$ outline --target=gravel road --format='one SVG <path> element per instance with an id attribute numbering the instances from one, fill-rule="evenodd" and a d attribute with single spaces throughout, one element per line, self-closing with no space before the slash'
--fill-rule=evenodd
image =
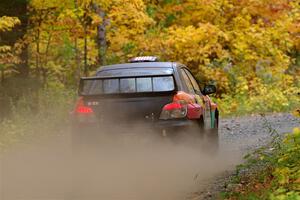
<path id="1" fill-rule="evenodd" d="M 71 160 L 68 148 L 70 141 L 67 135 L 60 136 L 53 141 L 42 143 L 29 148 L 22 148 L 2 157 L 0 176 L 0 200 L 9 200 L 97 200 L 101 199 L 112 200 L 187 200 L 216 199 L 216 194 L 224 188 L 224 182 L 232 172 L 237 164 L 241 163 L 243 155 L 251 150 L 264 144 L 271 137 L 262 116 L 252 116 L 222 119 L 220 123 L 220 154 L 215 157 L 201 154 L 198 150 L 189 147 L 159 142 L 147 145 L 133 143 L 126 146 L 120 146 L 114 142 L 102 147 L 94 155 L 90 154 L 85 156 L 83 160 Z M 299 120 L 288 114 L 272 114 L 265 118 L 271 126 L 280 133 L 290 132 L 293 127 L 300 126 Z M 78 198 L 72 198 L 75 192 Z"/>
<path id="2" fill-rule="evenodd" d="M 259 148 L 271 139 L 270 128 L 274 129 L 278 134 L 282 134 L 286 133 L 291 132 L 294 127 L 300 127 L 300 122 L 299 118 L 294 118 L 291 114 L 287 114 L 272 114 L 264 116 L 257 115 L 241 117 L 231 118 L 222 119 L 220 125 L 220 131 L 221 151 L 226 155 L 231 154 L 239 158 L 255 149 Z M 199 185 L 200 190 L 196 192 L 186 199 L 193 200 L 203 200 L 201 199 L 210 200 L 217 199 L 217 195 L 220 191 L 224 190 L 225 182 L 229 179 L 235 169 L 233 165 L 232 168 L 228 168 L 215 174 L 212 178 L 202 182 Z M 237 164 L 243 160 L 238 160 Z"/>

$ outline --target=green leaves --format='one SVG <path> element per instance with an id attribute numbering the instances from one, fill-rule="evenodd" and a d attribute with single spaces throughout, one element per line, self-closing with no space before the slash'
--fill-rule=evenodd
<path id="1" fill-rule="evenodd" d="M 247 162 L 237 167 L 237 174 L 233 177 L 231 182 L 237 184 L 242 185 L 237 189 L 230 190 L 226 194 L 226 199 L 246 199 L 269 200 L 296 200 L 300 199 L 300 127 L 295 128 L 291 133 L 281 136 L 262 115 L 262 116 L 265 121 L 265 125 L 273 139 L 267 144 L 246 155 L 244 158 Z"/>

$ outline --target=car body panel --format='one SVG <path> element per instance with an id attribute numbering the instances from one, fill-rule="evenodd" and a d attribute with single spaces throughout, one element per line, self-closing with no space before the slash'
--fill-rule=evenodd
<path id="1" fill-rule="evenodd" d="M 207 96 L 202 94 L 201 91 L 195 82 L 196 80 L 186 66 L 179 63 L 169 62 L 146 62 L 144 63 L 130 63 L 106 66 L 99 68 L 94 78 L 104 79 L 114 77 L 137 77 L 148 76 L 171 75 L 174 77 L 175 85 L 175 90 L 167 92 L 156 92 L 142 93 L 122 94 L 100 95 L 91 96 L 87 95 L 82 97 L 85 105 L 90 106 L 94 112 L 94 122 L 98 127 L 110 124 L 115 125 L 145 123 L 153 127 L 161 129 L 168 127 L 185 127 L 194 124 L 194 122 L 201 121 L 205 124 L 205 129 L 210 129 L 215 128 L 215 120 L 217 109 L 217 105 Z M 183 119 L 164 120 L 160 119 L 160 114 L 165 105 L 179 100 L 184 100 L 188 105 L 187 117 Z M 197 88 L 191 89 L 191 83 L 186 83 L 188 79 Z M 75 121 L 76 125 L 82 122 Z"/>

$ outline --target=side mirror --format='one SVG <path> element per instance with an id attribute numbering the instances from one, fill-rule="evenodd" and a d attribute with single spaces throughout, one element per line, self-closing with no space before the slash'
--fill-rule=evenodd
<path id="1" fill-rule="evenodd" d="M 208 95 L 211 94 L 216 93 L 217 89 L 216 90 L 216 86 L 212 85 L 206 85 L 203 90 L 202 92 L 204 95 Z"/>

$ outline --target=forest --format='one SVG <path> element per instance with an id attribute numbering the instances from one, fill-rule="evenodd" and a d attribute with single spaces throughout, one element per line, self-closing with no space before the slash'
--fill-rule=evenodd
<path id="1" fill-rule="evenodd" d="M 49 88 L 75 90 L 80 77 L 92 75 L 98 67 L 105 65 L 126 62 L 134 56 L 147 55 L 159 56 L 162 61 L 178 61 L 186 65 L 196 74 L 199 81 L 203 83 L 213 82 L 218 87 L 217 101 L 221 106 L 223 114 L 259 112 L 287 111 L 295 107 L 299 99 L 300 51 L 300 40 L 299 36 L 300 26 L 299 2 L 295 0 L 224 0 L 220 1 L 214 0 L 205 1 L 193 0 L 73 0 L 33 0 L 29 1 L 23 0 L 14 1 L 2 0 L 0 8 L 1 17 L 0 22 L 0 36 L 1 104 L 7 106 L 27 93 Z"/>
<path id="2" fill-rule="evenodd" d="M 99 67 L 106 65 L 128 62 L 130 58 L 137 56 L 157 56 L 163 61 L 177 61 L 185 65 L 194 73 L 201 84 L 215 84 L 218 90 L 212 98 L 218 103 L 222 117 L 246 115 L 256 113 L 293 112 L 299 115 L 300 101 L 300 4 L 298 0 L 62 0 L 0 0 L 0 150 L 31 136 L 58 133 L 63 130 L 58 128 L 69 123 L 68 117 L 74 105 L 80 77 L 92 76 Z M 293 146 L 293 155 L 299 154 L 299 129 L 295 129 L 293 136 L 298 143 Z M 292 140 L 290 135 L 285 141 Z M 293 160 L 297 165 L 300 160 Z"/>

